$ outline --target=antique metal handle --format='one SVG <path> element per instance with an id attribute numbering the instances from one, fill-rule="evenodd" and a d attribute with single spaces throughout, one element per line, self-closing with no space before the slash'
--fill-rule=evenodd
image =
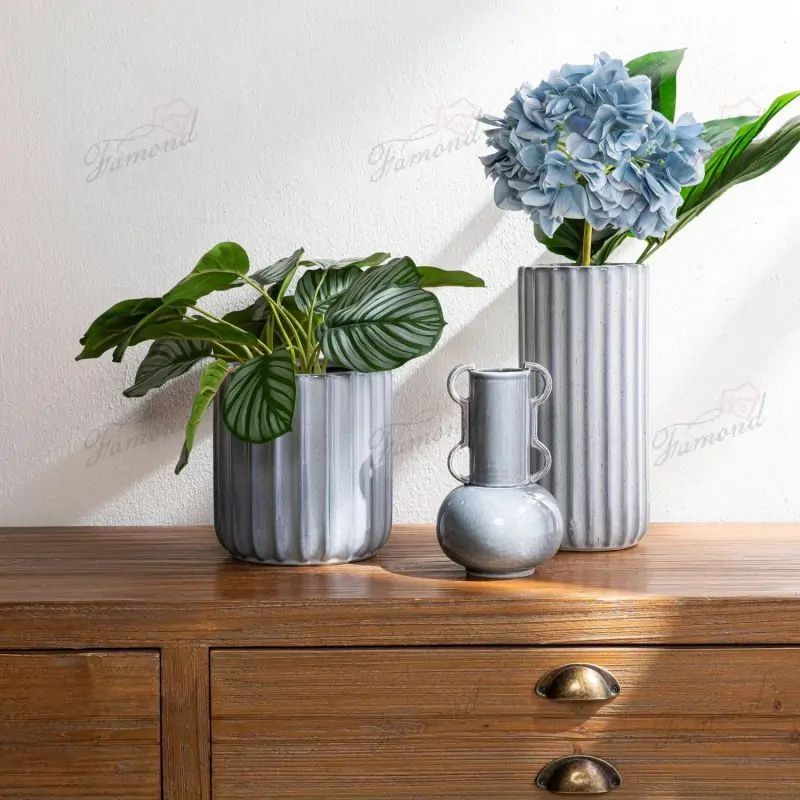
<path id="1" fill-rule="evenodd" d="M 569 664 L 550 671 L 539 680 L 535 691 L 539 696 L 558 701 L 572 701 L 585 702 L 609 700 L 618 696 L 621 690 L 620 684 L 610 672 L 591 664 Z"/>
<path id="2" fill-rule="evenodd" d="M 555 794 L 602 794 L 611 792 L 620 787 L 622 783 L 621 776 L 614 766 L 603 760 L 589 756 L 570 756 L 553 761 L 542 769 L 536 779 L 536 786 Z"/>

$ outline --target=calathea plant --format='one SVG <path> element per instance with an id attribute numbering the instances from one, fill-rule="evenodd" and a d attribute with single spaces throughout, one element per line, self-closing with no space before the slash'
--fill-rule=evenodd
<path id="1" fill-rule="evenodd" d="M 192 271 L 162 296 L 120 301 L 95 319 L 80 341 L 83 348 L 77 359 L 96 358 L 113 348 L 113 361 L 120 362 L 128 348 L 149 340 L 153 342 L 137 371 L 134 384 L 123 393 L 128 397 L 140 397 L 206 361 L 186 428 L 185 442 L 175 472 L 186 466 L 198 425 L 219 391 L 223 421 L 233 434 L 250 443 L 266 443 L 291 430 L 295 400 L 295 374 L 322 374 L 332 367 L 365 372 L 390 370 L 430 351 L 439 340 L 445 324 L 439 300 L 427 288 L 446 286 L 480 287 L 484 281 L 466 272 L 417 265 L 409 257 L 391 258 L 388 252 L 336 261 L 303 259 L 304 249 L 250 274 L 249 257 L 240 244 L 220 243 L 203 256 Z M 200 299 L 212 293 L 247 286 L 255 291 L 255 300 L 246 307 L 218 317 L 197 305 Z M 288 292 L 301 270 L 293 293 Z"/>
<path id="2" fill-rule="evenodd" d="M 675 119 L 678 71 L 685 50 L 652 52 L 625 64 L 602 53 L 589 65 L 565 65 L 535 88 L 526 83 L 515 92 L 502 117 L 487 116 L 480 119 L 487 124 L 487 143 L 494 151 L 482 158 L 487 174 L 495 180 L 495 201 L 500 208 L 525 211 L 533 220 L 535 237 L 551 251 L 582 265 L 605 264 L 618 246 L 631 235 L 647 243 L 637 262 L 641 263 L 730 188 L 766 173 L 786 157 L 800 139 L 800 118 L 791 119 L 769 136 L 758 138 L 772 118 L 800 94 L 796 91 L 779 96 L 761 116 L 739 116 L 696 123 L 689 113 Z"/>

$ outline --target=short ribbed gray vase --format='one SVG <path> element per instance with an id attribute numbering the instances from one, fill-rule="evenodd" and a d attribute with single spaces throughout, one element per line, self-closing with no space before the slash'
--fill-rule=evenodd
<path id="1" fill-rule="evenodd" d="M 540 365 L 530 364 L 521 369 L 476 370 L 466 366 L 457 367 L 448 378 L 448 391 L 462 410 L 462 438 L 448 457 L 448 468 L 453 476 L 464 484 L 450 492 L 441 505 L 437 520 L 437 534 L 440 545 L 450 559 L 465 567 L 468 575 L 483 578 L 515 578 L 529 576 L 538 565 L 554 555 L 560 546 L 563 534 L 563 519 L 552 495 L 535 482 L 549 470 L 549 452 L 537 437 L 537 409 L 550 393 L 550 377 Z M 454 458 L 464 447 L 469 449 L 469 475 L 462 475 L 455 469 Z M 543 454 L 545 465 L 535 474 L 531 474 L 529 449 L 533 445 Z M 462 371 L 469 374 L 469 397 L 461 397 L 454 384 Z M 530 397 L 531 377 L 540 373 L 546 382 L 543 393 Z"/>
<path id="2" fill-rule="evenodd" d="M 599 266 L 539 266 L 519 269 L 520 362 L 535 360 L 551 372 L 553 383 L 552 399 L 539 415 L 540 435 L 552 450 L 552 470 L 542 483 L 552 492 L 564 513 L 566 529 L 562 550 L 617 550 L 637 545 L 646 532 L 649 517 L 647 376 L 648 370 L 648 267 L 635 264 Z M 533 463 L 538 463 L 538 455 L 532 450 Z"/>
<path id="3" fill-rule="evenodd" d="M 271 442 L 255 446 L 233 436 L 224 424 L 217 404 L 214 410 L 214 495 L 215 527 L 218 540 L 235 558 L 266 564 L 295 566 L 343 563 L 369 558 L 387 542 L 392 522 L 392 377 L 390 372 L 362 373 L 341 371 L 318 375 L 296 375 L 296 401 L 292 431 Z"/>

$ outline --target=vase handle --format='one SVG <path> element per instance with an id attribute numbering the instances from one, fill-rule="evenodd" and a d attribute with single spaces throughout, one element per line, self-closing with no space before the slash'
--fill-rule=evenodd
<path id="1" fill-rule="evenodd" d="M 452 370 L 447 379 L 447 391 L 451 398 L 461 407 L 461 439 L 450 452 L 447 461 L 448 470 L 457 481 L 467 485 L 470 481 L 470 476 L 460 474 L 454 466 L 454 458 L 460 450 L 469 448 L 469 397 L 464 397 L 459 394 L 455 385 L 456 381 L 462 373 L 474 369 L 474 365 L 460 365 Z"/>
<path id="2" fill-rule="evenodd" d="M 534 474 L 530 475 L 530 483 L 536 483 L 548 474 L 552 465 L 552 456 L 550 450 L 538 437 L 538 410 L 540 405 L 549 398 L 552 391 L 552 378 L 548 370 L 541 365 L 531 362 L 524 362 L 524 368 L 543 377 L 544 387 L 541 393 L 535 395 L 530 399 L 531 419 L 531 446 L 541 454 L 543 462 L 541 469 Z"/>

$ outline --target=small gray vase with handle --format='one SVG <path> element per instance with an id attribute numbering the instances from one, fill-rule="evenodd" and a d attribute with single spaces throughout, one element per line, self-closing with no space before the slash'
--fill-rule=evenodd
<path id="1" fill-rule="evenodd" d="M 535 483 L 550 469 L 550 453 L 537 437 L 537 413 L 539 405 L 549 396 L 552 384 L 549 372 L 539 365 L 528 363 L 521 369 L 499 369 L 477 370 L 470 366 L 458 366 L 448 377 L 448 392 L 462 411 L 462 439 L 449 454 L 448 467 L 452 475 L 463 484 L 448 494 L 441 506 L 437 520 L 437 534 L 440 545 L 450 559 L 465 567 L 468 575 L 484 578 L 516 578 L 531 575 L 537 565 L 553 556 L 559 548 L 563 537 L 563 519 L 553 496 Z M 461 475 L 454 466 L 454 457 L 463 448 L 469 448 L 469 475 Z M 545 461 L 537 474 L 530 474 L 530 447 L 537 448 Z M 461 397 L 454 384 L 464 371 L 469 374 L 469 397 Z M 532 376 L 536 373 L 544 378 L 544 390 L 531 398 Z"/>

